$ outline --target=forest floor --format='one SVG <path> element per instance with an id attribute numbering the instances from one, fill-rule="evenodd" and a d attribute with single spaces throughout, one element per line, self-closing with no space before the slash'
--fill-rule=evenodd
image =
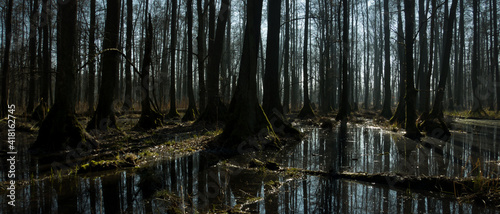
<path id="1" fill-rule="evenodd" d="M 117 117 L 119 129 L 104 131 L 95 131 L 90 133 L 99 143 L 99 148 L 82 155 L 79 160 L 62 175 L 81 174 L 127 168 L 140 168 L 150 162 L 187 155 L 205 150 L 209 142 L 213 141 L 222 131 L 224 124 L 220 123 L 211 125 L 197 124 L 175 120 L 166 121 L 162 127 L 150 131 L 135 130 L 134 127 L 141 114 L 124 114 Z M 414 186 L 429 185 L 436 188 L 436 178 L 443 184 L 438 187 L 447 186 L 442 192 L 454 192 L 455 184 L 464 184 L 465 194 L 461 194 L 461 199 L 471 201 L 480 200 L 487 204 L 500 204 L 500 183 L 498 179 L 474 178 L 465 178 L 461 179 L 441 177 L 426 179 L 422 177 L 408 177 L 391 174 L 368 174 L 364 173 L 352 174 L 334 174 L 330 172 L 288 169 L 277 166 L 270 162 L 256 162 L 252 166 L 239 166 L 251 171 L 256 165 L 259 170 L 264 170 L 289 173 L 290 170 L 299 174 L 338 177 L 369 182 L 384 183 L 384 177 L 390 177 L 400 181 L 404 187 L 410 183 Z M 353 124 L 360 124 L 364 126 L 376 126 L 391 132 L 399 133 L 401 129 L 393 125 L 373 111 L 360 111 L 351 115 L 349 122 Z M 294 125 L 327 128 L 334 128 L 339 124 L 334 119 L 335 113 L 312 119 L 302 120 L 296 119 L 296 112 L 287 116 Z M 18 134 L 31 136 L 27 143 L 34 142 L 38 130 L 36 123 L 21 117 L 16 123 Z M 500 126 L 498 121 L 500 117 L 493 112 L 489 112 L 490 117 L 477 120 L 465 121 L 467 123 L 474 123 L 480 125 Z M 450 124 L 457 119 L 467 118 L 465 112 L 445 113 L 447 120 Z M 51 172 L 49 167 L 39 167 L 47 170 L 40 173 L 39 179 L 53 176 L 55 172 Z M 50 154 L 40 158 L 57 159 L 62 155 L 70 156 L 68 152 L 60 154 Z M 80 124 L 86 124 L 89 118 L 82 115 L 79 119 Z M 0 156 L 6 155 L 7 148 L 1 147 Z M 3 181 L 0 185 L 0 189 L 6 189 L 7 183 Z M 3 119 L 0 123 L 0 127 L 6 127 L 6 123 Z M 6 129 L 0 128 L 1 133 L 5 135 Z M 482 185 L 478 188 L 478 182 Z"/>

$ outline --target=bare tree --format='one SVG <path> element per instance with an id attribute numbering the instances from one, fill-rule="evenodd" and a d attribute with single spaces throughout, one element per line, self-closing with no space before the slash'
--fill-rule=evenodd
<path id="1" fill-rule="evenodd" d="M 170 46 L 171 54 L 171 68 L 170 66 L 171 71 L 170 78 L 171 78 L 170 93 L 170 108 L 169 112 L 166 116 L 166 118 L 176 118 L 180 117 L 179 113 L 177 112 L 176 105 L 176 83 L 175 79 L 176 75 L 175 76 L 176 70 L 176 61 L 175 61 L 177 38 L 177 31 L 176 27 L 177 23 L 177 0 L 172 0 L 172 8 L 171 31 L 171 48 Z"/>
<path id="2" fill-rule="evenodd" d="M 301 118 L 307 118 L 314 117 L 315 115 L 313 109 L 312 109 L 310 100 L 309 95 L 308 64 L 308 55 L 309 55 L 308 51 L 309 21 L 309 5 L 310 0 L 306 0 L 305 21 L 304 39 L 303 68 L 303 85 L 304 99 L 304 103 L 303 107 L 299 113 L 298 117 Z"/>
<path id="3" fill-rule="evenodd" d="M 102 63 L 102 78 L 99 93 L 99 98 L 98 105 L 93 117 L 88 124 L 86 130 L 116 128 L 116 118 L 113 104 L 115 99 L 114 92 L 117 85 L 117 81 L 116 76 L 118 72 L 119 66 L 118 64 L 119 60 L 118 44 L 120 20 L 120 0 L 107 0 L 107 4 L 105 26 L 105 31 L 103 44 Z"/>
<path id="4" fill-rule="evenodd" d="M 349 5 L 348 0 L 342 0 L 343 12 L 343 24 L 342 43 L 343 47 L 342 56 L 342 94 L 339 111 L 336 117 L 336 120 L 342 120 L 343 122 L 347 120 L 347 118 L 350 114 L 351 110 L 348 99 L 349 97 L 349 85 L 347 77 L 348 73 L 348 65 L 349 59 L 348 61 L 349 51 L 349 39 L 348 35 L 349 29 Z"/>
<path id="5" fill-rule="evenodd" d="M 384 43 L 385 41 L 384 49 L 385 53 L 384 54 L 385 58 L 384 75 L 384 99 L 383 108 L 381 114 L 381 116 L 386 117 L 384 118 L 390 119 L 392 116 L 391 103 L 391 98 L 390 73 L 391 68 L 390 67 L 390 41 L 389 18 L 389 6 L 388 1 L 390 0 L 384 0 Z"/>
<path id="6" fill-rule="evenodd" d="M 0 117 L 2 118 L 7 115 L 8 88 L 9 86 L 8 82 L 9 76 L 9 70 L 10 62 L 9 64 L 10 56 L 11 37 L 12 31 L 12 16 L 13 0 L 8 0 L 7 8 L 7 12 L 5 20 L 5 40 L 4 59 L 2 67 L 2 78 L 1 80 L 2 84 L 1 88 L 0 109 Z"/>

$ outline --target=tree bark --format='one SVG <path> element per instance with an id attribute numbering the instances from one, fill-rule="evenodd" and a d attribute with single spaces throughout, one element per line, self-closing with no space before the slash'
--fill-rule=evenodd
<path id="1" fill-rule="evenodd" d="M 390 120 L 390 123 L 395 124 L 395 123 L 403 127 L 405 126 L 406 110 L 406 102 L 404 97 L 405 95 L 404 90 L 405 92 L 406 70 L 406 66 L 404 52 L 405 45 L 404 42 L 404 34 L 402 25 L 401 4 L 400 0 L 398 0 L 397 4 L 398 16 L 398 31 L 397 40 L 398 48 L 397 50 L 399 62 L 400 75 L 399 86 L 399 101 L 395 112 L 393 116 Z"/>
<path id="2" fill-rule="evenodd" d="M 118 46 L 118 42 L 120 21 L 120 0 L 107 0 L 106 18 L 105 25 L 105 31 L 103 45 L 104 52 L 102 55 L 102 77 L 99 95 L 99 99 L 97 108 L 91 120 L 88 124 L 86 129 L 91 130 L 96 129 L 105 130 L 108 128 L 116 128 L 116 118 L 113 104 L 115 99 L 114 92 L 117 85 L 116 75 L 118 71 L 119 53 L 117 50 Z"/>
<path id="3" fill-rule="evenodd" d="M 94 113 L 95 87 L 95 60 L 97 59 L 94 59 L 96 53 L 94 39 L 95 41 L 95 34 L 96 22 L 95 18 L 96 2 L 95 0 L 91 0 L 90 3 L 91 3 L 90 14 L 90 21 L 88 50 L 88 54 L 89 66 L 88 64 L 89 71 L 89 75 L 87 97 L 89 107 L 88 112 L 90 116 Z"/>
<path id="4" fill-rule="evenodd" d="M 188 38 L 187 69 L 187 81 L 188 93 L 189 105 L 187 110 L 182 120 L 185 121 L 190 121 L 195 120 L 199 113 L 196 107 L 195 99 L 194 95 L 193 86 L 193 71 L 192 64 L 193 58 L 192 31 L 193 19 L 192 4 L 192 0 L 187 0 L 187 17 L 188 27 L 187 34 Z"/>
<path id="5" fill-rule="evenodd" d="M 415 106 L 417 92 L 414 86 L 414 80 L 413 47 L 414 42 L 413 38 L 414 34 L 415 12 L 415 0 L 404 0 L 405 10 L 405 26 L 406 30 L 405 37 L 405 43 L 406 51 L 405 49 L 406 69 L 407 74 L 406 77 L 406 92 L 405 96 L 406 104 L 406 132 L 405 136 L 412 139 L 419 138 L 421 135 L 419 131 L 416 126 L 416 104 Z"/>
<path id="6" fill-rule="evenodd" d="M 46 119 L 42 122 L 37 139 L 30 149 L 36 153 L 43 151 L 59 151 L 70 147 L 87 148 L 91 149 L 98 145 L 92 139 L 81 127 L 75 116 L 76 93 L 76 66 L 74 54 L 76 47 L 75 43 L 76 35 L 77 0 L 71 0 L 63 3 L 58 1 L 58 11 L 57 56 L 57 66 L 56 85 L 55 104 L 51 109 Z"/>
<path id="7" fill-rule="evenodd" d="M 279 84 L 280 86 L 279 65 L 279 41 L 280 27 L 281 5 L 281 0 L 276 0 L 272 1 L 268 1 L 268 20 L 266 54 L 266 63 L 264 79 L 263 109 L 268 116 L 268 117 L 276 113 L 283 114 L 280 96 L 280 91 Z"/>
<path id="8" fill-rule="evenodd" d="M 289 72 L 290 54 L 290 21 L 290 13 L 289 0 L 286 0 L 285 5 L 286 14 L 285 19 L 285 31 L 284 52 L 284 90 L 283 107 L 283 111 L 285 114 L 290 112 L 290 76 Z"/>
<path id="9" fill-rule="evenodd" d="M 389 18 L 389 11 L 388 0 L 384 0 L 384 37 L 385 43 L 384 47 L 385 55 L 384 53 L 385 58 L 384 75 L 384 99 L 383 108 L 381 114 L 381 116 L 386 117 L 384 118 L 390 119 L 392 116 L 391 103 L 391 97 L 390 72 L 390 41 Z"/>
<path id="10" fill-rule="evenodd" d="M 170 79 L 171 77 L 170 94 L 170 108 L 169 112 L 166 116 L 166 118 L 174 119 L 180 117 L 179 113 L 177 112 L 176 105 L 176 79 L 175 81 L 176 73 L 176 62 L 175 58 L 176 54 L 177 34 L 177 28 L 176 30 L 177 20 L 177 0 L 172 0 L 172 9 L 171 32 L 171 44 L 170 48 L 171 54 L 171 72 Z"/>
<path id="11" fill-rule="evenodd" d="M 308 52 L 309 22 L 309 4 L 310 0 L 306 0 L 305 21 L 304 43 L 303 62 L 303 83 L 304 99 L 304 103 L 303 107 L 299 113 L 298 116 L 300 118 L 310 118 L 315 116 L 315 114 L 311 106 L 309 95 L 308 64 L 308 57 L 309 53 Z"/>
<path id="12" fill-rule="evenodd" d="M 151 15 L 149 15 L 149 20 L 147 29 L 146 33 L 145 46 L 145 52 L 144 57 L 141 74 L 141 83 L 142 99 L 143 99 L 141 103 L 142 107 L 141 116 L 136 127 L 143 129 L 154 129 L 157 127 L 162 125 L 163 116 L 151 108 L 151 101 L 149 87 L 150 89 L 149 77 L 150 79 L 150 72 L 152 49 L 152 45 L 153 29 L 151 21 Z"/>
<path id="13" fill-rule="evenodd" d="M 126 57 L 130 60 L 132 59 L 132 45 L 133 15 L 133 5 L 132 0 L 127 0 L 127 16 L 126 20 L 127 24 L 126 35 Z M 132 75 L 131 66 L 130 62 L 127 61 L 125 67 L 125 97 L 122 109 L 126 111 L 132 108 L 133 107 L 132 90 Z"/>
<path id="14" fill-rule="evenodd" d="M 205 34 L 205 14 L 207 14 L 203 12 L 202 0 L 197 0 L 198 24 L 198 35 L 197 39 L 198 45 L 198 60 L 199 82 L 199 107 L 200 111 L 205 109 L 206 104 L 205 73 L 205 49 L 206 45 Z"/>
<path id="15" fill-rule="evenodd" d="M 478 1 L 473 1 L 473 33 L 472 56 L 472 62 L 471 75 L 473 94 L 473 103 L 472 108 L 470 112 L 471 114 L 476 115 L 487 114 L 483 109 L 481 96 L 479 88 L 479 76 L 481 75 L 479 70 L 481 66 L 480 65 L 480 46 L 479 42 L 480 38 L 479 33 L 480 35 L 479 28 L 479 5 Z"/>
<path id="16" fill-rule="evenodd" d="M 349 39 L 348 35 L 349 29 L 349 7 L 348 0 L 342 0 L 343 8 L 343 28 L 342 43 L 343 47 L 342 58 L 342 94 L 339 112 L 336 117 L 336 120 L 340 120 L 345 122 L 350 114 L 351 108 L 348 101 L 349 91 L 348 78 L 347 80 L 348 71 L 348 67 L 349 43 L 348 39 Z"/>
<path id="17" fill-rule="evenodd" d="M 418 79 L 419 83 L 417 84 L 420 90 L 419 93 L 419 104 L 418 104 L 420 112 L 429 112 L 430 98 L 430 92 L 429 87 L 430 81 L 427 77 L 428 55 L 427 44 L 427 19 L 426 10 L 424 6 L 425 0 L 419 0 L 419 31 L 420 61 L 418 69 Z M 434 16 L 430 17 L 434 19 Z"/>
<path id="18" fill-rule="evenodd" d="M 224 121 L 227 113 L 227 110 L 221 100 L 219 90 L 219 77 L 220 73 L 219 66 L 221 62 L 223 45 L 225 34 L 226 23 L 228 15 L 228 7 L 229 5 L 228 0 L 223 0 L 221 4 L 220 14 L 217 23 L 217 28 L 215 34 L 215 39 L 213 42 L 212 49 L 209 49 L 210 54 L 208 67 L 207 84 L 208 100 L 206 108 L 197 121 L 198 122 L 204 121 L 205 122 L 210 122 Z"/>

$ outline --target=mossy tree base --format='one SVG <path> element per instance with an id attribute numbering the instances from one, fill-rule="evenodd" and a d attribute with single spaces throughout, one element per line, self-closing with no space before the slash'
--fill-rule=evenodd
<path id="1" fill-rule="evenodd" d="M 405 107 L 404 102 L 399 102 L 395 112 L 394 111 L 394 115 L 390 118 L 390 123 L 392 124 L 396 124 L 398 127 L 405 128 L 405 118 L 406 114 L 405 111 Z"/>
<path id="2" fill-rule="evenodd" d="M 192 121 L 196 120 L 199 115 L 199 113 L 196 107 L 190 106 L 189 106 L 184 115 L 182 118 L 183 123 L 184 122 L 188 121 Z"/>
<path id="3" fill-rule="evenodd" d="M 171 109 L 167 115 L 165 115 L 165 119 L 176 119 L 180 118 L 180 114 L 178 113 L 177 109 Z"/>
<path id="4" fill-rule="evenodd" d="M 86 130 L 88 131 L 97 129 L 100 130 L 106 130 L 109 128 L 117 128 L 116 123 L 116 117 L 114 112 L 107 114 L 109 116 L 105 116 L 97 111 L 94 114 L 94 116 L 88 124 Z"/>
<path id="5" fill-rule="evenodd" d="M 29 149 L 35 153 L 42 152 L 55 152 L 70 149 L 93 149 L 98 147 L 97 141 L 94 140 L 81 126 L 73 114 L 58 114 L 56 107 L 49 112 L 46 119 L 42 122 L 37 139 L 31 146 Z"/>
<path id="6" fill-rule="evenodd" d="M 393 115 L 391 110 L 389 106 L 389 108 L 385 107 L 387 108 L 383 108 L 382 112 L 380 113 L 380 117 L 381 116 L 389 120 L 390 119 L 391 119 Z"/>
<path id="7" fill-rule="evenodd" d="M 298 115 L 298 118 L 303 119 L 314 118 L 315 116 L 314 110 L 312 108 L 310 104 L 305 104 L 301 110 Z"/>
<path id="8" fill-rule="evenodd" d="M 154 129 L 163 125 L 162 123 L 163 119 L 163 115 L 151 109 L 148 113 L 142 113 L 140 118 L 135 128 L 140 129 L 148 130 L 150 129 Z"/>
<path id="9" fill-rule="evenodd" d="M 425 132 L 427 136 L 446 141 L 451 137 L 451 134 L 448 127 L 444 121 L 443 120 L 443 115 L 442 111 L 439 113 L 435 113 L 431 112 L 430 114 L 426 112 L 425 112 L 419 117 L 418 122 L 418 129 Z"/>

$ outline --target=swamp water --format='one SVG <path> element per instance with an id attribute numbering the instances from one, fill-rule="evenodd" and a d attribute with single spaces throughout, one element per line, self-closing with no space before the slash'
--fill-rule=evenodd
<path id="1" fill-rule="evenodd" d="M 176 211 L 191 213 L 195 210 L 201 213 L 238 206 L 245 211 L 263 213 L 467 213 L 500 213 L 500 210 L 462 203 L 449 196 L 443 197 L 435 193 L 393 188 L 389 186 L 341 179 L 334 179 L 322 176 L 296 175 L 292 173 L 277 173 L 257 169 L 251 170 L 233 166 L 247 166 L 251 158 L 276 162 L 282 167 L 298 168 L 307 170 L 365 172 L 371 173 L 388 172 L 409 175 L 442 175 L 456 177 L 478 175 L 498 177 L 500 169 L 500 136 L 497 125 L 484 124 L 469 120 L 461 120 L 453 124 L 453 136 L 447 143 L 425 137 L 421 143 L 408 140 L 399 134 L 364 125 L 348 125 L 347 130 L 341 130 L 337 127 L 330 131 L 305 126 L 302 131 L 309 133 L 302 142 L 295 143 L 278 152 L 252 153 L 217 162 L 211 161 L 206 152 L 198 152 L 185 156 L 155 161 L 140 169 L 126 169 L 78 175 L 38 179 L 38 161 L 26 154 L 28 138 L 19 139 L 19 150 L 16 176 L 21 180 L 26 180 L 25 184 L 16 188 L 16 205 L 14 209 L 7 204 L 7 192 L 2 190 L 0 200 L 0 213 L 164 213 Z M 1 164 L 0 181 L 6 181 L 6 164 Z M 163 197 L 154 197 L 157 190 L 165 193 Z"/>

